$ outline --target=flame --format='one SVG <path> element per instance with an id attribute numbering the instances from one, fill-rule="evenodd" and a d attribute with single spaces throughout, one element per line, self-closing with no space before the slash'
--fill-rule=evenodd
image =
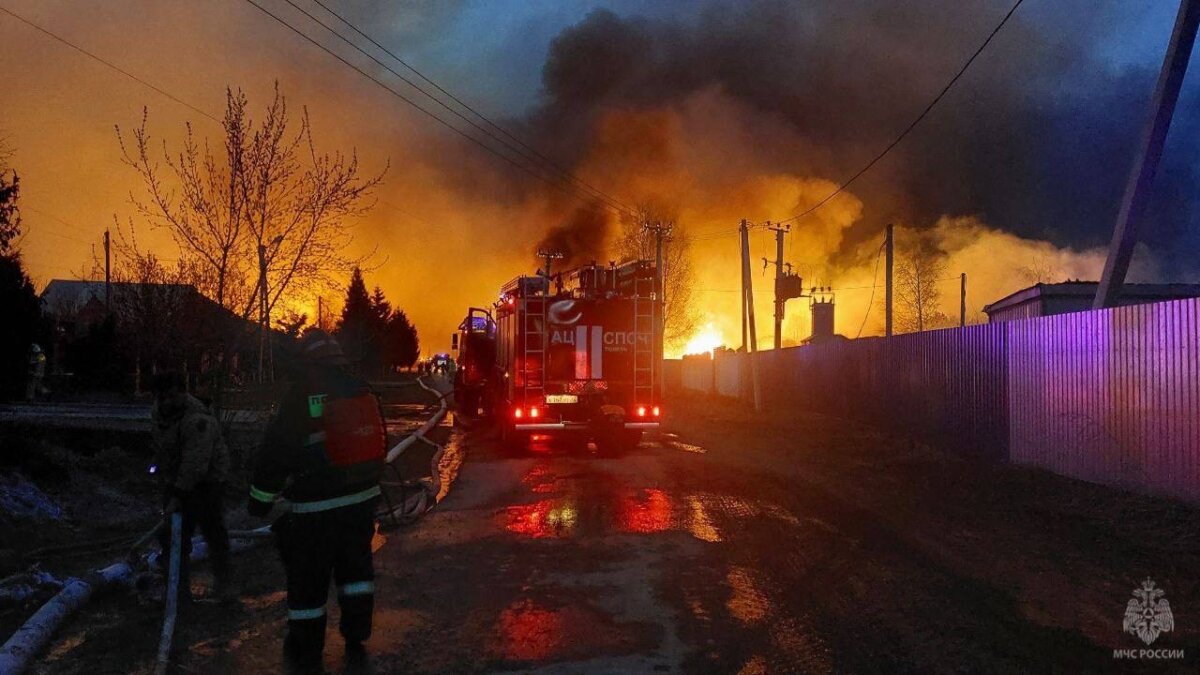
<path id="1" fill-rule="evenodd" d="M 713 323 L 709 322 L 688 340 L 683 350 L 683 355 L 689 355 L 709 353 L 724 345 L 724 340 L 721 333 L 717 330 Z"/>

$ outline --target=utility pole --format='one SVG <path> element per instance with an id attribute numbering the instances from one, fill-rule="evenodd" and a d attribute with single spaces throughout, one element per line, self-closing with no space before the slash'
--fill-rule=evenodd
<path id="1" fill-rule="evenodd" d="M 1173 32 L 1164 60 L 1152 103 L 1152 113 L 1144 131 L 1141 147 L 1130 175 L 1115 226 L 1108 255 L 1093 307 L 1099 309 L 1114 306 L 1126 276 L 1141 223 L 1149 200 L 1150 188 L 1153 183 L 1194 44 L 1200 19 L 1200 0 L 1181 0 Z"/>
<path id="2" fill-rule="evenodd" d="M 746 247 L 748 239 L 747 235 L 748 227 L 748 222 L 744 219 L 740 222 L 739 231 L 739 253 L 742 265 L 741 294 L 742 346 L 742 352 L 748 352 L 749 347 L 748 336 L 746 281 L 747 273 L 746 265 L 749 258 L 749 253 Z"/>
<path id="3" fill-rule="evenodd" d="M 762 411 L 761 393 L 756 363 L 757 341 L 751 268 L 749 254 L 749 248 L 748 225 L 743 220 L 741 231 L 743 258 L 743 282 L 744 302 L 747 308 L 747 319 L 749 327 L 750 348 L 747 354 L 749 362 L 754 402 L 756 412 Z"/>
<path id="4" fill-rule="evenodd" d="M 967 286 L 967 276 L 965 272 L 962 272 L 960 279 L 960 327 L 964 327 L 966 324 L 966 308 Z"/>
<path id="5" fill-rule="evenodd" d="M 893 336 L 893 277 L 894 255 L 894 226 L 890 222 L 886 227 L 885 252 L 885 336 Z"/>
<path id="6" fill-rule="evenodd" d="M 662 373 L 663 351 L 663 338 L 665 326 L 665 275 L 663 266 L 664 262 L 664 241 L 669 240 L 674 224 L 658 222 L 652 223 L 647 222 L 643 226 L 643 230 L 651 232 L 655 235 L 655 269 L 657 298 L 656 302 L 655 333 L 657 340 L 655 351 L 655 367 L 658 373 Z M 662 378 L 658 378 L 660 387 Z"/>
<path id="7" fill-rule="evenodd" d="M 544 259 L 545 263 L 544 268 L 544 274 L 547 279 L 551 279 L 551 271 L 552 261 L 563 259 L 564 255 L 562 251 L 555 249 L 549 249 L 539 248 L 537 251 L 537 257 Z"/>
<path id="8" fill-rule="evenodd" d="M 317 312 L 316 327 L 323 330 L 323 296 L 318 296 L 317 308 Z"/>
<path id="9" fill-rule="evenodd" d="M 105 302 L 106 310 L 111 310 L 111 246 L 110 231 L 106 228 L 103 238 L 103 243 L 105 258 Z"/>
<path id="10" fill-rule="evenodd" d="M 260 274 L 259 283 L 260 327 L 259 382 L 265 382 L 265 374 L 264 367 L 268 325 L 266 312 L 267 306 L 267 291 L 266 272 L 267 268 L 266 257 L 266 246 L 260 243 L 257 248 Z"/>
<path id="11" fill-rule="evenodd" d="M 774 306 L 774 349 L 781 349 L 782 344 L 782 327 L 786 298 L 781 292 L 781 287 L 784 275 L 783 269 L 784 237 L 790 230 L 790 224 L 783 227 L 772 226 L 768 220 L 767 228 L 775 233 L 777 258 L 773 261 L 776 266 Z M 764 264 L 768 263 L 764 257 Z"/>

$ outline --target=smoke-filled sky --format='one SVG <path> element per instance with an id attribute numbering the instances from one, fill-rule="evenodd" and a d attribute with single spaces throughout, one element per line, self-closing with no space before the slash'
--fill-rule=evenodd
<path id="1" fill-rule="evenodd" d="M 671 213 L 694 237 L 699 312 L 732 344 L 738 343 L 736 221 L 781 220 L 813 204 L 890 141 L 942 87 L 1009 8 L 1010 0 L 656 2 L 649 0 L 498 2 L 327 1 L 405 60 L 578 175 L 628 204 L 652 204 Z M 881 232 L 887 221 L 932 233 L 946 253 L 948 274 L 970 274 L 970 311 L 1026 284 L 1021 267 L 1047 269 L 1054 278 L 1097 276 L 1177 7 L 1170 1 L 1028 0 L 966 75 L 904 143 L 843 195 L 795 226 L 786 253 L 811 283 L 839 288 L 837 329 L 852 336 L 877 332 L 874 316 L 864 323 Z M 426 348 L 442 348 L 468 304 L 488 304 L 501 282 L 532 269 L 532 250 L 547 231 L 568 222 L 605 227 L 589 208 L 482 152 L 239 0 L 74 2 L 51 0 L 0 0 L 5 6 L 217 117 L 226 86 L 242 87 L 255 105 L 266 105 L 276 80 L 294 108 L 309 107 L 318 145 L 330 150 L 355 148 L 368 171 L 392 162 L 374 211 L 354 225 L 360 251 L 376 250 L 378 266 L 366 274 L 419 325 Z M 189 119 L 200 133 L 216 137 L 217 126 L 188 109 L 0 13 L 0 72 L 4 72 L 0 125 L 22 178 L 26 261 L 38 284 L 81 270 L 111 218 L 134 216 L 126 195 L 140 185 L 122 164 L 112 125 L 134 126 L 148 105 L 151 131 L 174 142 Z M 1134 273 L 1143 279 L 1196 279 L 1200 213 L 1193 208 L 1200 162 L 1200 66 L 1188 77 L 1169 140 Z M 350 51 L 280 0 L 258 0 L 340 53 Z M 792 300 L 784 333 L 789 341 L 808 334 L 807 307 Z M 769 343 L 769 281 L 755 270 L 762 339 Z M 175 258 L 166 234 L 143 227 L 138 240 Z M 754 257 L 774 255 L 768 241 L 755 233 Z M 957 284 L 947 282 L 947 314 L 957 305 Z M 389 77 L 363 57 L 347 56 L 369 72 Z M 312 0 L 294 0 L 316 14 Z"/>

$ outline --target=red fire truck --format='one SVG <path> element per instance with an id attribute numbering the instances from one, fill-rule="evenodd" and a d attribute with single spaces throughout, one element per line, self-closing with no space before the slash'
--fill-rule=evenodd
<path id="1" fill-rule="evenodd" d="M 496 374 L 496 325 L 488 310 L 472 307 L 461 323 L 458 332 L 452 335 L 452 349 L 457 353 L 454 381 L 456 416 L 481 417 L 492 410 L 491 395 Z"/>
<path id="2" fill-rule="evenodd" d="M 662 342 L 660 293 L 654 266 L 644 260 L 617 266 L 592 264 L 549 277 L 542 275 L 519 277 L 504 285 L 495 308 L 496 338 L 496 378 L 491 398 L 503 440 L 512 445 L 524 445 L 531 434 L 570 435 L 591 439 L 602 452 L 637 446 L 644 431 L 658 428 L 662 414 L 660 365 Z"/>

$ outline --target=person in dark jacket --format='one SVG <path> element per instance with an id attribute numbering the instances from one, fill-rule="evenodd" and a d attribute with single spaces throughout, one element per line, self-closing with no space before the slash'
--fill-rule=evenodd
<path id="1" fill-rule="evenodd" d="M 181 557 L 180 594 L 190 598 L 189 559 L 193 534 L 198 526 L 209 548 L 217 596 L 227 601 L 232 597 L 228 534 L 224 519 L 223 495 L 230 468 L 229 453 L 218 421 L 201 401 L 186 393 L 183 378 L 179 373 L 165 372 L 157 375 L 154 382 L 155 402 L 151 411 L 153 439 L 156 451 L 155 467 L 163 486 L 163 512 L 165 516 L 181 511 L 183 548 Z M 165 527 L 160 538 L 165 553 L 169 552 L 170 530 Z"/>
<path id="2" fill-rule="evenodd" d="M 275 521 L 274 529 L 287 575 L 288 633 L 284 652 L 292 666 L 315 667 L 320 665 L 326 630 L 326 599 L 331 578 L 336 582 L 341 613 L 339 625 L 349 653 L 358 651 L 371 633 L 374 596 L 374 573 L 371 543 L 375 530 L 375 509 L 381 493 L 379 484 L 386 453 L 386 431 L 379 404 L 366 382 L 349 373 L 339 344 L 322 330 L 309 330 L 300 341 L 303 370 L 280 402 L 277 416 L 268 427 L 263 448 L 254 471 L 248 508 L 252 515 L 265 516 L 279 495 L 291 502 L 290 512 Z"/>

